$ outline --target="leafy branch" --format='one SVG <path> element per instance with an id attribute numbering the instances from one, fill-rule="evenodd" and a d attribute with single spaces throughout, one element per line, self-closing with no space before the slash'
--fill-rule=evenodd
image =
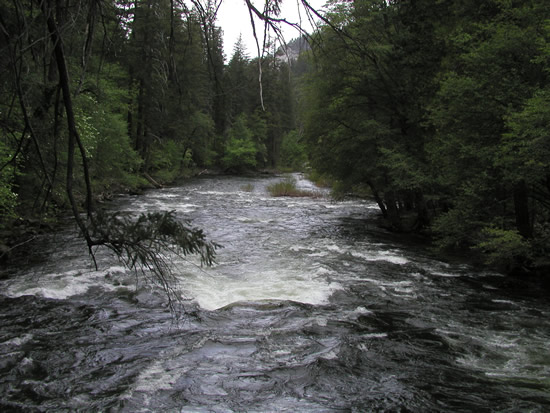
<path id="1" fill-rule="evenodd" d="M 191 227 L 189 221 L 182 221 L 177 218 L 174 211 L 141 214 L 136 220 L 131 215 L 118 212 L 112 214 L 98 213 L 90 230 L 95 245 L 104 246 L 113 251 L 122 262 L 130 269 L 142 274 L 147 282 L 161 287 L 167 295 L 170 308 L 174 312 L 176 303 L 181 300 L 175 287 L 177 280 L 170 267 L 170 253 L 183 258 L 189 255 L 198 255 L 201 260 L 201 265 L 214 265 L 215 250 L 222 246 L 207 240 L 203 230 Z"/>

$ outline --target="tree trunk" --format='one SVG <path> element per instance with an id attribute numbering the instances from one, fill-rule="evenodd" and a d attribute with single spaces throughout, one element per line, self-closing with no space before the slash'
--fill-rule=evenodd
<path id="1" fill-rule="evenodd" d="M 387 212 L 387 218 L 389 221 L 392 229 L 396 231 L 402 231 L 402 224 L 398 206 L 394 191 L 389 191 L 384 195 Z"/>
<path id="2" fill-rule="evenodd" d="M 528 200 L 528 189 L 524 180 L 515 185 L 513 197 L 515 210 L 516 226 L 519 232 L 523 237 L 528 238 L 532 238 L 532 229 L 531 225 L 529 205 Z"/>
<path id="3" fill-rule="evenodd" d="M 88 216 L 91 216 L 92 206 L 92 199 L 91 184 L 87 162 L 83 146 L 78 135 L 70 90 L 70 84 L 62 40 L 59 34 L 56 23 L 50 12 L 46 7 L 45 1 L 42 5 L 43 12 L 47 19 L 47 24 L 54 47 L 55 60 L 58 68 L 60 84 L 67 118 L 68 134 L 67 168 L 66 185 L 66 190 L 71 206 L 75 220 L 87 242 L 90 252 L 93 243 L 86 226 L 80 217 L 77 205 L 74 198 L 73 189 L 74 152 L 77 144 L 81 153 L 86 187 L 86 205 Z"/>
<path id="4" fill-rule="evenodd" d="M 387 218 L 388 215 L 386 207 L 383 201 L 374 185 L 369 181 L 367 181 L 367 185 L 368 184 L 379 207 L 381 211 L 384 218 Z"/>
<path id="5" fill-rule="evenodd" d="M 415 207 L 417 214 L 417 218 L 416 229 L 420 229 L 425 227 L 429 225 L 430 219 L 428 210 L 426 202 L 423 195 L 421 191 L 417 191 L 415 194 Z"/>

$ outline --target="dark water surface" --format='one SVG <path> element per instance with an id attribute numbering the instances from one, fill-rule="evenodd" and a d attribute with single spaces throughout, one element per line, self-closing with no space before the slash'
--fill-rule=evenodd
<path id="1" fill-rule="evenodd" d="M 173 210 L 206 230 L 209 238 L 223 245 L 214 268 L 200 268 L 196 259 L 174 260 L 174 270 L 186 295 L 187 316 L 176 324 L 161 292 L 137 282 L 113 257 L 99 251 L 99 271 L 94 270 L 85 247 L 71 231 L 43 238 L 29 253 L 29 261 L 0 271 L 0 382 L 0 411 L 235 412 L 272 412 L 469 411 L 537 412 L 550 411 L 550 304 L 544 292 L 517 285 L 496 273 L 478 273 L 465 264 L 450 264 L 433 259 L 421 248 L 377 229 L 372 220 L 378 212 L 374 204 L 363 201 L 333 202 L 329 199 L 271 198 L 264 187 L 280 178 L 217 178 L 198 179 L 176 188 L 151 191 L 142 196 L 120 198 L 113 207 L 122 211 Z M 299 178 L 299 185 L 308 188 L 312 184 Z"/>

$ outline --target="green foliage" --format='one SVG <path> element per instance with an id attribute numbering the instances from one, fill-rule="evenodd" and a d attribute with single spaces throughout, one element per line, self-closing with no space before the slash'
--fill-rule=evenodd
<path id="1" fill-rule="evenodd" d="M 334 186 L 335 182 L 335 181 L 328 176 L 320 173 L 316 170 L 310 169 L 307 174 L 307 178 L 314 183 L 317 187 L 326 188 L 330 188 Z"/>
<path id="2" fill-rule="evenodd" d="M 479 235 L 479 226 L 480 222 L 473 219 L 475 212 L 471 206 L 467 205 L 463 207 L 456 207 L 443 214 L 438 215 L 432 223 L 431 227 L 436 237 L 436 244 L 441 250 L 463 249 L 468 248 Z"/>
<path id="3" fill-rule="evenodd" d="M 256 165 L 261 166 L 266 166 L 268 152 L 267 149 L 266 144 L 268 129 L 267 121 L 261 112 L 257 110 L 246 118 L 246 127 L 249 129 L 251 136 L 256 148 Z"/>
<path id="4" fill-rule="evenodd" d="M 467 245 L 477 244 L 481 233 L 487 238 L 486 226 L 507 232 L 515 226 L 521 235 L 526 238 L 537 237 L 533 230 L 535 199 L 545 209 L 550 205 L 546 200 L 550 195 L 546 190 L 537 190 L 538 196 L 527 185 L 539 185 L 547 179 L 548 173 L 545 141 L 548 118 L 544 70 L 540 56 L 541 32 L 536 29 L 548 14 L 539 2 L 523 6 L 500 2 L 492 2 L 495 7 L 490 9 L 489 16 L 481 13 L 482 7 L 471 5 L 468 10 L 457 10 L 455 17 L 457 23 L 447 45 L 449 53 L 444 66 L 447 71 L 440 81 L 440 86 L 430 105 L 430 121 L 437 132 L 429 144 L 429 155 L 434 165 L 436 185 L 447 193 L 451 211 L 436 221 L 434 226 L 443 239 L 459 240 Z M 506 238 L 493 232 L 485 244 L 490 263 L 495 261 L 495 254 L 487 243 L 492 242 L 496 245 Z M 538 219 L 547 220 L 545 211 Z M 451 217 L 458 218 L 441 225 Z M 519 251 L 527 244 L 521 244 Z"/>
<path id="5" fill-rule="evenodd" d="M 126 118 L 127 113 L 121 103 L 131 101 L 127 89 L 118 85 L 124 82 L 126 74 L 117 64 L 106 64 L 104 68 L 104 75 L 88 86 L 96 91 L 92 94 L 81 94 L 75 100 L 75 111 L 78 129 L 90 163 L 90 172 L 93 178 L 94 190 L 99 193 L 123 187 L 133 188 L 140 182 L 135 179 L 135 175 L 140 169 L 142 161 L 137 153 L 131 146 L 128 135 Z"/>
<path id="6" fill-rule="evenodd" d="M 164 289 L 167 294 L 172 310 L 179 297 L 176 288 L 177 281 L 169 266 L 167 252 L 182 257 L 195 254 L 199 256 L 202 264 L 209 265 L 214 264 L 215 250 L 221 246 L 207 240 L 202 230 L 191 227 L 188 222 L 178 219 L 174 211 L 141 214 L 137 219 L 129 215 L 118 213 L 111 215 L 100 214 L 96 216 L 91 230 L 94 236 L 98 239 L 97 243 L 105 246 L 114 251 L 128 268 L 141 272 L 147 282 L 157 285 Z"/>
<path id="7" fill-rule="evenodd" d="M 187 149 L 180 143 L 172 141 L 166 141 L 161 145 L 155 146 L 151 154 L 151 168 L 152 172 L 157 179 L 164 183 L 170 183 L 183 176 L 188 173 L 193 165 L 191 150 Z"/>
<path id="8" fill-rule="evenodd" d="M 225 168 L 230 170 L 241 171 L 248 168 L 253 168 L 257 165 L 256 156 L 256 148 L 253 141 L 242 138 L 232 137 L 229 141 L 226 148 L 226 152 L 222 160 L 222 162 Z"/>
<path id="9" fill-rule="evenodd" d="M 12 184 L 14 169 L 12 165 L 10 164 L 11 158 L 10 154 L 2 141 L 0 139 L 0 169 L 0 194 L 0 227 L 7 221 L 16 217 L 15 209 L 17 202 L 17 196 L 13 191 Z"/>
<path id="10" fill-rule="evenodd" d="M 475 245 L 475 248 L 483 253 L 486 261 L 489 265 L 497 266 L 504 269 L 509 269 L 516 265 L 524 261 L 531 256 L 531 244 L 515 230 L 507 230 L 491 227 L 482 229 L 481 234 L 484 239 Z"/>
<path id="11" fill-rule="evenodd" d="M 83 103 L 75 109 L 75 113 L 76 123 L 79 134 L 85 149 L 86 156 L 89 160 L 93 159 L 98 146 L 98 141 L 100 137 L 100 134 L 94 124 L 94 120 L 96 120 L 100 117 L 98 113 L 98 102 L 91 96 L 82 95 L 80 99 Z M 83 107 L 87 107 L 84 111 Z"/>
<path id="12" fill-rule="evenodd" d="M 432 167 L 425 145 L 434 132 L 426 121 L 427 107 L 434 89 L 434 78 L 439 70 L 442 53 L 435 35 L 435 22 L 444 13 L 443 6 L 422 1 L 413 3 L 366 1 L 352 5 L 334 8 L 335 25 L 343 25 L 344 37 L 327 28 L 322 32 L 319 42 L 317 69 L 310 77 L 304 95 L 307 107 L 305 111 L 305 134 L 313 168 L 335 179 L 344 191 L 357 186 L 369 187 L 385 217 L 391 220 L 394 228 L 400 228 L 400 215 L 417 214 L 419 226 L 426 225 L 426 205 L 423 195 L 434 190 L 430 172 Z"/>
<path id="13" fill-rule="evenodd" d="M 229 132 L 229 141 L 227 145 L 224 157 L 222 158 L 222 162 L 225 168 L 240 171 L 249 168 L 254 168 L 257 164 L 257 155 L 258 151 L 257 146 L 253 140 L 253 133 L 248 127 L 246 123 L 246 116 L 242 113 L 236 120 Z"/>
<path id="14" fill-rule="evenodd" d="M 192 153 L 192 159 L 194 164 L 208 167 L 213 165 L 217 154 L 213 149 L 214 145 L 215 127 L 212 117 L 208 114 L 202 111 L 196 111 L 189 117 L 189 124 L 186 130 L 190 130 L 191 132 L 181 138 L 188 145 L 190 149 L 189 153 Z M 185 167 L 189 167 L 190 163 L 186 161 Z"/>
<path id="15" fill-rule="evenodd" d="M 306 146 L 298 131 L 292 130 L 283 136 L 280 155 L 280 166 L 288 168 L 292 170 L 298 171 L 302 170 L 307 162 L 307 157 Z"/>
<path id="16" fill-rule="evenodd" d="M 509 115 L 505 119 L 508 132 L 504 133 L 498 156 L 495 160 L 496 165 L 504 170 L 504 177 L 509 182 L 514 183 L 524 180 L 535 185 L 540 181 L 541 177 L 550 175 L 550 131 L 548 127 L 550 123 L 550 89 L 539 90 L 527 101 L 522 109 Z"/>
<path id="17" fill-rule="evenodd" d="M 364 1 L 348 3 L 332 2 L 329 19 L 341 32 L 327 26 L 321 29 L 314 53 L 316 67 L 301 92 L 306 139 L 312 166 L 318 173 L 333 177 L 343 192 L 358 186 L 367 187 L 393 228 L 402 230 L 404 220 L 416 214 L 415 228 L 430 228 L 441 248 L 469 248 L 474 246 L 494 263 L 506 255 L 528 257 L 528 250 L 541 256 L 547 252 L 547 228 L 550 221 L 550 152 L 548 129 L 550 122 L 549 73 L 550 9 L 540 0 L 525 3 L 498 1 L 457 3 L 422 0 L 411 2 Z"/>

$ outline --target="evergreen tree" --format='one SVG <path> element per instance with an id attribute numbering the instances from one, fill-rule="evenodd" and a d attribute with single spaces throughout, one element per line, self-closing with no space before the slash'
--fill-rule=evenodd
<path id="1" fill-rule="evenodd" d="M 441 247 L 472 247 L 494 263 L 499 262 L 508 266 L 530 265 L 530 260 L 548 253 L 548 210 L 550 197 L 547 154 L 548 40 L 548 11 L 542 1 L 522 3 L 499 1 L 450 3 L 427 1 L 409 2 L 334 2 L 330 20 L 321 32 L 315 53 L 317 65 L 305 92 L 306 133 L 314 167 L 339 179 L 344 188 L 362 184 L 368 185 L 383 214 L 395 230 L 429 227 L 437 236 Z"/>

